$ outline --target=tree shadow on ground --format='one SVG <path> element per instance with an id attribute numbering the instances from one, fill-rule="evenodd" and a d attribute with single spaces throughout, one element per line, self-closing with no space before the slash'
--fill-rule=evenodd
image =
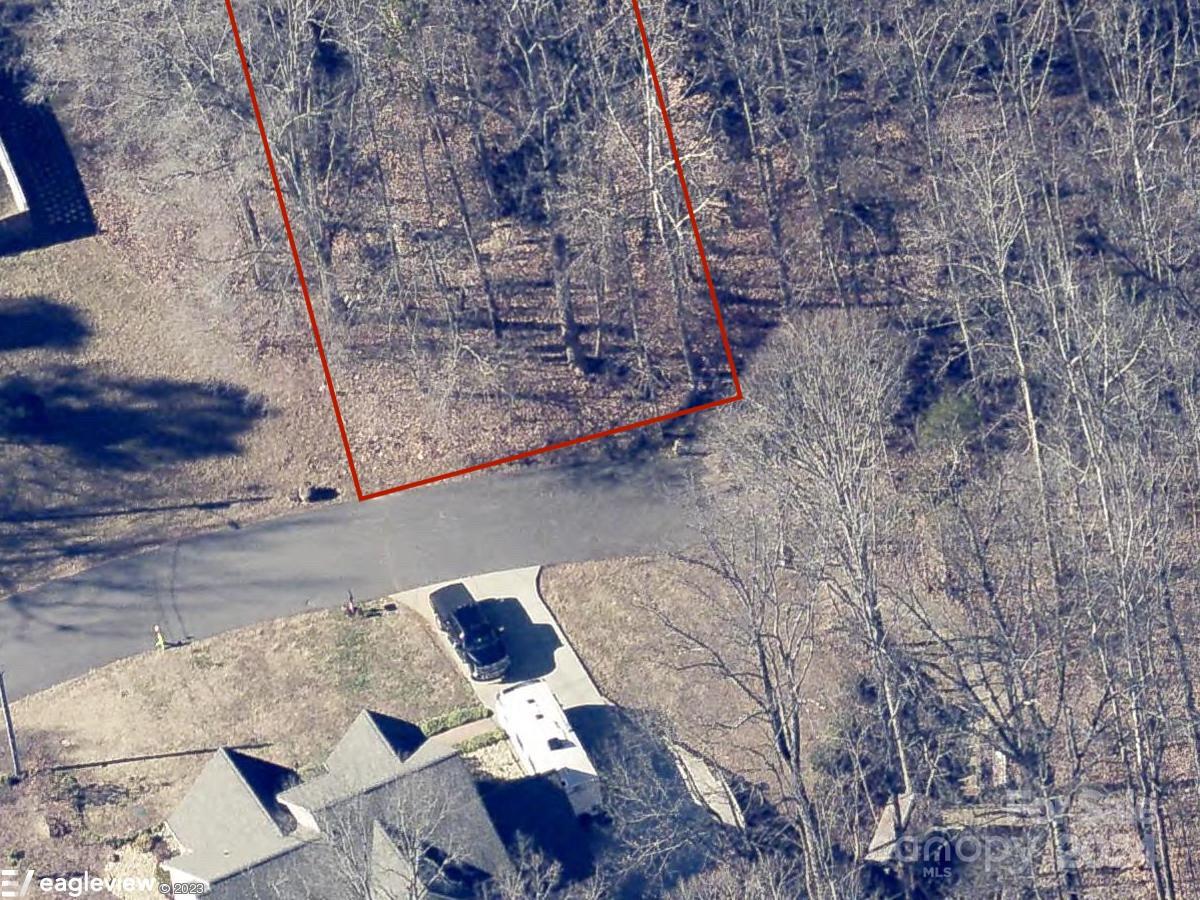
<path id="1" fill-rule="evenodd" d="M 512 781 L 481 783 L 481 795 L 500 836 L 511 850 L 531 849 L 562 865 L 565 882 L 579 881 L 598 871 L 604 872 L 606 895 L 621 900 L 664 895 L 674 885 L 708 867 L 725 835 L 723 827 L 694 800 L 664 739 L 639 718 L 614 705 L 571 707 L 566 714 L 602 780 L 606 816 L 587 824 L 576 818 L 564 793 L 549 777 L 527 777 Z"/>
<path id="2" fill-rule="evenodd" d="M 227 383 L 121 376 L 78 365 L 58 363 L 30 364 L 29 357 L 16 357 L 22 362 L 0 377 L 0 591 L 13 589 L 33 574 L 50 574 L 62 561 L 83 556 L 95 558 L 141 549 L 159 540 L 168 517 L 187 509 L 216 510 L 265 498 L 228 496 L 193 499 L 181 494 L 180 465 L 202 459 L 240 455 L 243 437 L 267 414 L 263 404 L 243 388 Z M 0 360 L 8 353 L 44 350 L 70 352 L 82 348 L 92 333 L 90 326 L 69 304 L 45 297 L 0 298 Z M 97 521 L 129 516 L 128 522 L 101 528 Z"/>
<path id="3" fill-rule="evenodd" d="M 66 304 L 42 297 L 12 298 L 0 298 L 0 353 L 41 347 L 62 350 L 74 350 L 80 348 L 91 335 L 91 329 L 73 308 Z"/>
<path id="4" fill-rule="evenodd" d="M 589 705 L 567 709 L 567 717 L 603 781 L 605 807 L 609 820 L 601 853 L 614 862 L 619 879 L 612 892 L 619 897 L 659 896 L 710 866 L 729 837 L 728 829 L 695 800 L 664 734 L 648 717 L 613 705 Z"/>
<path id="5" fill-rule="evenodd" d="M 0 440 L 64 449 L 76 464 L 90 468 L 135 471 L 206 457 L 241 453 L 240 439 L 265 412 L 261 403 L 242 388 L 224 383 L 187 382 L 164 379 L 130 379 L 95 373 L 76 366 L 58 366 L 34 375 L 17 375 L 0 380 Z"/>
<path id="6" fill-rule="evenodd" d="M 563 879 L 569 882 L 588 878 L 594 871 L 592 832 L 580 823 L 561 789 L 547 776 L 532 776 L 513 780 L 480 783 L 481 798 L 502 840 L 512 853 L 520 852 L 523 840 L 527 849 L 533 850 L 562 865 Z"/>

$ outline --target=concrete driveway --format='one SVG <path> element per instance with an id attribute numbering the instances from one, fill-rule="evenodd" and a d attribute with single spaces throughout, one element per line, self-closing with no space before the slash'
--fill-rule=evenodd
<path id="1" fill-rule="evenodd" d="M 510 670 L 502 681 L 488 683 L 470 682 L 481 704 L 494 710 L 496 694 L 512 684 L 536 678 L 546 681 L 564 709 L 607 704 L 539 593 L 537 584 L 540 565 L 459 579 L 478 601 L 488 606 L 494 622 L 501 627 L 512 662 Z M 413 609 L 425 620 L 440 646 L 469 681 L 469 674 L 446 637 L 436 625 L 429 599 L 431 591 L 451 582 L 439 583 L 393 595 L 389 599 Z"/>
<path id="2" fill-rule="evenodd" d="M 649 742 L 615 705 L 603 697 L 538 591 L 539 565 L 446 581 L 392 595 L 388 600 L 408 606 L 423 618 L 438 644 L 471 685 L 480 702 L 494 712 L 497 694 L 514 683 L 536 678 L 546 681 L 568 716 L 573 728 L 601 771 L 615 764 L 609 759 L 622 739 L 633 743 L 640 753 L 650 747 L 671 754 L 663 756 L 658 778 L 673 765 L 678 770 L 678 784 L 669 778 L 673 790 L 686 790 L 699 808 L 703 807 L 725 824 L 744 829 L 744 820 L 726 780 L 702 758 L 686 748 L 654 737 Z M 501 626 L 513 665 L 502 681 L 487 683 L 471 681 L 468 670 L 436 623 L 429 598 L 434 589 L 461 581 L 477 601 L 489 605 L 495 623 Z M 694 812 L 685 806 L 678 811 L 685 817 Z M 562 827 L 576 827 L 570 817 Z"/>

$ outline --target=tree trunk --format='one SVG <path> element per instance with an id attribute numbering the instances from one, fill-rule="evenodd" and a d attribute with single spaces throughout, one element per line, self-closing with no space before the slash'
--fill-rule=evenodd
<path id="1" fill-rule="evenodd" d="M 587 357 L 581 343 L 579 327 L 575 317 L 569 270 L 569 247 L 567 239 L 563 233 L 556 229 L 552 241 L 553 265 L 553 288 L 559 319 L 560 335 L 566 355 L 567 362 L 580 376 L 588 375 Z"/>
<path id="2" fill-rule="evenodd" d="M 496 295 L 493 284 L 482 259 L 476 239 L 472 216 L 459 174 L 439 118 L 432 84 L 426 83 L 424 108 L 430 119 L 433 132 L 438 143 L 455 197 L 458 214 L 471 259 L 485 297 L 491 332 L 496 339 L 500 336 L 501 324 Z"/>

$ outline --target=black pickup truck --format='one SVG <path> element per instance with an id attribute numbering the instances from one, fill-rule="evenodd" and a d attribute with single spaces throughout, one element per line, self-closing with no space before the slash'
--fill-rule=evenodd
<path id="1" fill-rule="evenodd" d="M 463 583 L 454 583 L 435 590 L 430 596 L 431 606 L 439 626 L 469 670 L 472 678 L 478 681 L 493 681 L 503 677 L 510 665 L 510 660 L 499 630 L 490 620 L 484 605 L 478 603 Z"/>

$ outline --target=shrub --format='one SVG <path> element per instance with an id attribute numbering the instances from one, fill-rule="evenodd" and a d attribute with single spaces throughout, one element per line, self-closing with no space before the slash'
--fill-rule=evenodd
<path id="1" fill-rule="evenodd" d="M 500 729 L 494 729 L 494 730 L 472 737 L 457 745 L 457 749 L 463 754 L 468 754 L 485 748 L 501 742 L 506 739 L 505 733 Z"/>
<path id="2" fill-rule="evenodd" d="M 465 724 L 489 717 L 491 712 L 480 704 L 458 708 L 426 720 L 420 724 L 421 729 L 427 737 L 442 733 Z"/>
<path id="3" fill-rule="evenodd" d="M 943 444 L 956 444 L 968 438 L 978 427 L 982 420 L 977 408 L 970 398 L 957 393 L 945 393 L 921 416 L 916 425 L 916 439 L 919 446 L 929 448 Z"/>

